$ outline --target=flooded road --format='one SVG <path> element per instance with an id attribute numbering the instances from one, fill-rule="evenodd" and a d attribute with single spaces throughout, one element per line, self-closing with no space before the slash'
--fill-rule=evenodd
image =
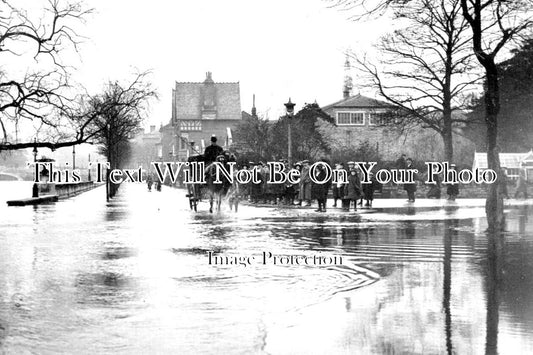
<path id="1" fill-rule="evenodd" d="M 483 208 L 456 206 L 442 210 L 407 208 L 348 215 L 333 209 L 322 215 L 311 210 L 241 207 L 237 215 L 226 210 L 219 214 L 209 215 L 205 202 L 198 213 L 191 212 L 184 191 L 164 188 L 162 192 L 148 192 L 143 185 L 124 184 L 116 198 L 107 204 L 103 187 L 48 206 L 7 207 L 2 200 L 16 197 L 27 188 L 22 182 L 0 183 L 0 354 L 61 353 L 340 354 L 533 353 L 533 205 L 508 208 L 508 231 L 502 236 L 487 235 Z M 263 252 L 278 256 L 339 257 L 343 262 L 336 265 L 284 265 L 262 262 Z M 251 264 L 209 265 L 208 251 L 224 257 L 257 257 Z"/>

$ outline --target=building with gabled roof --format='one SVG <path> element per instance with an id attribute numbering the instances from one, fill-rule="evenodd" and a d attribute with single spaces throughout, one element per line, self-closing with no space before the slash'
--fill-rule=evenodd
<path id="1" fill-rule="evenodd" d="M 219 145 L 227 149 L 232 143 L 232 132 L 236 126 L 242 119 L 242 114 L 240 100 L 240 82 L 222 82 L 218 83 L 213 81 L 211 72 L 207 72 L 204 82 L 175 82 L 175 86 L 172 90 L 172 114 L 170 122 L 161 128 L 162 139 L 159 159 L 174 158 L 181 161 L 191 155 L 202 153 L 206 146 L 210 144 L 210 139 L 213 134 L 217 137 Z"/>
<path id="2" fill-rule="evenodd" d="M 400 152 L 406 152 L 400 150 L 398 135 L 398 130 L 394 127 L 384 125 L 385 121 L 391 118 L 391 111 L 394 107 L 388 103 L 367 97 L 360 94 L 349 96 L 349 90 L 343 90 L 344 98 L 336 102 L 323 107 L 322 110 L 332 117 L 335 123 L 335 129 L 332 133 L 332 138 L 336 146 L 354 147 L 366 141 L 370 143 L 383 158 L 387 160 L 394 160 Z"/>
<path id="3" fill-rule="evenodd" d="M 420 124 L 411 123 L 405 126 L 398 124 L 403 119 L 401 110 L 395 105 L 359 94 L 351 95 L 353 84 L 350 74 L 350 66 L 348 58 L 345 63 L 345 75 L 342 99 L 326 106 L 321 109 L 332 117 L 335 124 L 334 128 L 322 126 L 335 148 L 342 151 L 350 151 L 358 149 L 363 143 L 367 143 L 366 148 L 372 148 L 385 161 L 395 161 L 402 153 L 416 160 L 427 161 L 444 160 L 443 154 L 444 150 L 442 138 L 439 133 Z M 471 142 L 457 134 L 453 138 L 455 161 L 463 165 L 471 165 L 473 152 Z M 453 131 L 460 131 L 462 127 L 456 126 Z"/>

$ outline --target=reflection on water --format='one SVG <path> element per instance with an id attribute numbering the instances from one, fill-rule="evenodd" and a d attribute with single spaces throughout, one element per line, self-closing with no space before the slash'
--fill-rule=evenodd
<path id="1" fill-rule="evenodd" d="M 0 353 L 49 352 L 116 353 L 250 353 L 297 354 L 376 353 L 460 354 L 467 353 L 533 353 L 533 237 L 532 208 L 525 205 L 509 209 L 507 231 L 499 235 L 485 234 L 486 224 L 481 208 L 457 205 L 439 210 L 408 208 L 347 215 L 331 209 L 326 215 L 303 210 L 281 210 L 243 206 L 237 214 L 226 212 L 212 216 L 202 204 L 199 213 L 190 213 L 184 191 L 165 189 L 161 192 L 147 192 L 142 185 L 124 185 L 116 199 L 106 204 L 104 189 L 97 189 L 57 204 L 8 209 L 0 200 Z M 207 251 L 230 256 L 258 256 L 265 251 L 277 255 L 341 255 L 343 264 L 330 266 L 228 265 L 207 265 Z M 0 185 L 0 198 L 9 199 L 24 190 L 18 182 Z"/>

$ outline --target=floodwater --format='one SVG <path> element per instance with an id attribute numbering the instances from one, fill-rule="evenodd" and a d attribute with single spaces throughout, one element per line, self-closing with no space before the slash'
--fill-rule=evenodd
<path id="1" fill-rule="evenodd" d="M 200 204 L 198 214 L 190 211 L 184 191 L 164 187 L 162 192 L 148 192 L 144 185 L 124 184 L 116 198 L 107 204 L 103 187 L 54 204 L 22 207 L 6 207 L 4 199 L 29 196 L 31 184 L 20 182 L 0 182 L 0 354 L 98 353 L 261 354 L 506 354 L 533 353 L 533 206 L 525 205 L 507 208 L 507 231 L 501 235 L 487 235 L 483 208 L 458 205 L 438 210 L 408 208 L 348 214 L 331 210 L 322 215 L 311 210 L 263 208 L 242 206 L 237 214 L 227 211 L 211 215 L 206 204 Z M 337 265 L 287 265 L 289 255 L 341 260 Z M 209 265 L 208 251 L 224 258 L 241 257 L 242 264 Z M 272 257 L 263 262 L 263 253 Z"/>

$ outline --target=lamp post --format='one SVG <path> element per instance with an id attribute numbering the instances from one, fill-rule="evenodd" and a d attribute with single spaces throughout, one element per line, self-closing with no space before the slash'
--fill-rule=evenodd
<path id="1" fill-rule="evenodd" d="M 73 157 L 72 160 L 73 158 L 72 165 L 72 169 L 75 170 L 75 157 L 76 153 L 75 150 L 75 145 L 73 145 L 72 156 Z"/>
<path id="2" fill-rule="evenodd" d="M 291 101 L 290 97 L 288 102 L 284 104 L 286 109 L 286 114 L 288 121 L 288 158 L 289 166 L 292 166 L 292 140 L 291 127 L 291 123 L 294 113 L 294 108 L 295 104 L 291 102 Z"/>
<path id="3" fill-rule="evenodd" d="M 39 196 L 39 192 L 37 183 L 34 182 L 32 189 L 32 197 L 37 197 Z M 37 155 L 38 153 L 36 143 L 36 138 L 34 138 L 34 145 L 33 149 L 34 165 L 35 165 L 37 161 Z M 37 174 L 36 178 L 38 178 L 39 173 L 39 169 L 37 167 L 36 169 L 36 174 Z"/>
<path id="4" fill-rule="evenodd" d="M 90 152 L 88 155 L 88 180 L 90 183 L 91 179 L 91 161 Z"/>

